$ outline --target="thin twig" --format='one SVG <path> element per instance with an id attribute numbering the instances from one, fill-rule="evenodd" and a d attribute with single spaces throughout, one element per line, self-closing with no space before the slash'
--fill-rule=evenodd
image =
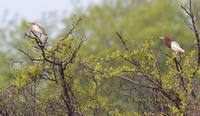
<path id="1" fill-rule="evenodd" d="M 65 40 L 70 34 L 72 34 L 81 21 L 83 19 L 79 18 L 76 23 L 72 25 L 72 27 L 68 32 L 63 38 L 64 39 L 59 40 L 61 41 Z"/>
<path id="2" fill-rule="evenodd" d="M 123 44 L 123 48 L 124 47 L 126 51 L 130 51 L 129 50 L 127 46 L 126 39 L 125 41 L 119 32 L 116 32 L 116 34 L 119 38 L 120 39 L 122 44 Z"/>

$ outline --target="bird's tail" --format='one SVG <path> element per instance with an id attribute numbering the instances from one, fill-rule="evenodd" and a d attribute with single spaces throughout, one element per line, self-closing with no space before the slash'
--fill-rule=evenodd
<path id="1" fill-rule="evenodd" d="M 179 50 L 183 53 L 186 52 L 182 49 Z"/>

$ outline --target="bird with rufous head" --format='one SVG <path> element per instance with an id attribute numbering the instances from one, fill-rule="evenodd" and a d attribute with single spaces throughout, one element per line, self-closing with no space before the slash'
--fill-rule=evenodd
<path id="1" fill-rule="evenodd" d="M 160 37 L 160 39 L 162 39 L 165 45 L 175 51 L 175 57 L 174 55 L 173 60 L 175 58 L 179 58 L 177 57 L 182 55 L 181 54 L 185 52 L 178 43 L 170 38 L 171 37 L 163 36 L 165 37 Z"/>

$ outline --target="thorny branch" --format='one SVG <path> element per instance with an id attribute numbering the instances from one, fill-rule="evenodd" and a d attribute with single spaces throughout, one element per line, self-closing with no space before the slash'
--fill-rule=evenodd
<path id="1" fill-rule="evenodd" d="M 43 59 L 33 58 L 31 55 L 24 51 L 20 48 L 18 50 L 28 57 L 30 60 L 35 61 L 43 61 Z"/>
<path id="2" fill-rule="evenodd" d="M 125 41 L 119 32 L 116 32 L 116 34 L 119 38 L 120 39 L 122 44 L 123 44 L 123 48 L 124 47 L 126 51 L 130 51 L 129 50 L 127 46 L 126 39 Z"/>
<path id="3" fill-rule="evenodd" d="M 138 83 L 126 76 L 120 75 L 116 76 L 113 77 L 117 77 L 117 78 L 125 80 L 135 85 L 146 88 L 149 88 L 153 90 L 157 90 L 158 88 L 147 85 L 142 84 Z M 90 71 L 94 71 L 95 69 L 91 66 L 83 62 L 79 62 L 79 65 L 83 67 L 85 68 L 83 69 L 88 69 Z M 96 72 L 102 75 L 109 75 L 110 73 L 111 72 L 101 71 Z"/>
<path id="4" fill-rule="evenodd" d="M 54 53 L 50 55 L 53 55 L 50 57 L 47 55 L 49 51 L 47 50 L 46 46 L 41 43 L 40 38 L 39 36 L 32 31 L 27 34 L 27 33 L 24 35 L 31 39 L 35 40 L 37 46 L 38 46 L 42 56 L 42 58 L 40 59 L 32 57 L 31 54 L 30 54 L 26 52 L 21 49 L 17 49 L 31 60 L 33 61 L 46 62 L 52 65 L 53 75 L 56 78 L 54 79 L 49 78 L 45 78 L 48 79 L 57 83 L 60 84 L 61 84 L 63 93 L 61 97 L 66 105 L 66 107 L 68 110 L 68 115 L 71 116 L 72 116 L 75 111 L 75 97 L 71 86 L 69 85 L 71 84 L 66 82 L 66 76 L 64 71 L 65 71 L 68 64 L 72 63 L 72 62 L 82 45 L 84 41 L 82 38 L 81 40 L 77 47 L 75 50 L 68 48 L 73 51 L 71 51 L 70 57 L 66 57 L 65 59 L 60 59 L 57 57 L 56 57 Z M 70 30 L 65 36 L 64 38 L 60 39 L 61 43 L 57 43 L 59 44 L 62 44 L 67 37 L 71 34 L 72 34 L 78 24 L 80 23 L 81 19 L 81 17 L 77 22 Z M 57 79 L 57 74 L 60 78 L 60 83 L 59 83 Z M 60 45 L 58 45 L 54 47 L 57 48 Z M 56 50 L 58 49 L 54 49 Z"/>
<path id="5" fill-rule="evenodd" d="M 188 92 L 186 86 L 185 88 L 185 83 L 184 76 L 182 71 L 182 67 L 180 63 L 177 59 L 178 58 L 174 58 L 173 60 L 175 64 L 177 72 L 178 72 L 177 75 L 180 79 L 180 85 L 182 86 L 186 93 Z"/>
<path id="6" fill-rule="evenodd" d="M 122 58 L 126 61 L 127 61 L 135 66 L 138 72 L 138 73 L 142 73 L 139 75 L 142 76 L 150 82 L 152 86 L 141 84 L 143 83 L 139 83 L 133 80 L 126 76 L 114 76 L 116 77 L 130 82 L 131 83 L 140 87 L 142 87 L 154 90 L 159 92 L 164 96 L 176 107 L 181 111 L 183 110 L 180 107 L 181 104 L 180 103 L 178 96 L 176 97 L 172 97 L 174 96 L 170 94 L 175 94 L 175 92 L 171 93 L 171 92 L 166 90 L 163 88 L 161 78 L 162 78 L 161 71 L 159 67 L 159 65 L 157 59 L 155 59 L 154 63 L 155 63 L 157 70 L 159 74 L 159 80 L 154 77 L 154 75 L 148 74 L 149 73 L 145 71 L 140 64 L 139 61 L 138 61 L 134 59 L 129 59 L 122 56 L 124 55 L 121 55 L 121 59 Z M 126 43 L 123 38 L 119 33 L 116 33 L 120 39 L 122 43 L 124 48 L 127 50 L 129 50 L 126 44 Z M 154 55 L 152 50 L 150 50 L 150 52 L 153 56 Z M 173 91 L 175 90 L 170 90 Z M 106 73 L 105 71 L 104 73 Z"/>
<path id="7" fill-rule="evenodd" d="M 139 83 L 135 81 L 130 78 L 128 77 L 130 76 L 120 75 L 115 75 L 117 76 L 112 76 L 123 80 L 125 80 L 129 82 L 134 85 L 145 88 L 157 91 L 163 94 L 163 96 L 164 96 L 181 111 L 180 104 L 180 102 L 176 100 L 179 98 L 173 98 L 175 97 L 170 95 L 171 93 L 167 91 L 161 86 L 159 86 L 159 87 L 155 85 L 153 86 L 148 85 L 141 83 Z M 79 62 L 79 65 L 85 69 L 88 69 L 90 71 L 94 71 L 95 69 L 91 66 L 86 63 L 82 62 Z M 101 71 L 96 72 L 102 75 L 109 75 L 110 73 L 111 72 Z"/>
<path id="8" fill-rule="evenodd" d="M 189 0 L 189 7 L 188 9 L 185 7 L 181 5 L 181 7 L 184 11 L 190 18 L 189 20 L 191 20 L 187 23 L 188 25 L 188 26 L 191 30 L 195 36 L 197 44 L 197 54 L 198 52 L 197 66 L 194 71 L 191 78 L 194 78 L 195 77 L 197 72 L 198 72 L 200 65 L 200 42 L 199 31 L 200 31 L 197 26 L 197 23 L 198 19 L 199 18 L 195 17 L 193 10 L 192 4 L 192 0 Z M 193 88 L 191 93 L 194 98 L 196 97 L 195 92 L 194 94 Z"/>
<path id="9" fill-rule="evenodd" d="M 60 63 L 54 62 L 46 57 L 45 46 L 44 46 L 41 44 L 40 39 L 37 35 L 38 34 L 36 34 L 32 31 L 30 32 L 33 33 L 34 37 L 32 36 L 30 35 L 32 34 L 28 35 L 26 32 L 25 34 L 26 36 L 32 39 L 34 39 L 37 45 L 42 53 L 42 56 L 44 60 L 52 64 L 54 64 L 58 65 Z"/>
<path id="10" fill-rule="evenodd" d="M 198 18 L 195 17 L 193 10 L 192 4 L 192 0 L 189 0 L 189 7 L 188 9 L 181 5 L 181 7 L 184 11 L 190 18 L 187 24 L 190 29 L 191 29 L 195 36 L 197 44 L 197 51 L 198 55 L 197 66 L 194 72 L 193 73 L 192 79 L 193 78 L 194 78 L 196 74 L 199 69 L 200 65 L 200 42 L 199 31 L 200 31 L 197 26 L 197 22 Z"/>
<path id="11" fill-rule="evenodd" d="M 81 21 L 83 19 L 79 18 L 76 22 L 76 23 L 72 25 L 72 27 L 64 37 L 64 38 L 59 41 L 61 41 L 65 40 L 70 34 L 72 34 Z"/>
<path id="12" fill-rule="evenodd" d="M 71 57 L 68 61 L 64 62 L 63 66 L 64 68 L 65 71 L 67 65 L 70 63 L 72 63 L 73 59 L 75 58 L 77 53 L 81 47 L 84 41 L 82 38 L 77 48 L 75 50 L 74 49 Z"/>

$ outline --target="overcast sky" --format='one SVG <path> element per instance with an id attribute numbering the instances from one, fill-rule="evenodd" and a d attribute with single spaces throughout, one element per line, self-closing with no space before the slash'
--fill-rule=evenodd
<path id="1" fill-rule="evenodd" d="M 62 13 L 68 14 L 72 13 L 73 9 L 78 5 L 79 8 L 80 6 L 85 8 L 90 5 L 92 4 L 96 4 L 100 3 L 101 0 L 0 0 L 0 16 L 1 18 L 7 15 L 7 17 L 16 15 L 16 14 L 20 17 L 22 17 L 31 20 L 35 20 L 41 18 L 42 13 L 46 12 L 50 12 L 55 11 L 59 14 L 64 14 Z"/>
<path id="2" fill-rule="evenodd" d="M 17 24 L 21 22 L 21 19 L 24 19 L 30 21 L 44 21 L 42 20 L 41 20 L 44 13 L 55 12 L 56 12 L 57 15 L 55 25 L 56 23 L 55 29 L 53 30 L 48 30 L 48 32 L 52 31 L 51 34 L 54 34 L 53 31 L 56 30 L 56 32 L 60 32 L 57 30 L 64 28 L 63 25 L 59 25 L 60 21 L 59 20 L 63 18 L 61 17 L 66 17 L 70 15 L 71 13 L 74 14 L 73 11 L 73 10 L 78 7 L 79 9 L 80 7 L 85 9 L 89 6 L 94 4 L 98 4 L 103 0 L 0 0 L 0 29 L 11 30 L 12 30 L 13 25 L 12 27 L 12 21 Z M 6 50 L 7 46 L 8 45 L 4 42 L 2 46 L 0 41 L 1 51 Z M 8 38 L 7 38 L 8 42 L 12 39 Z M 56 18 L 51 18 L 54 19 Z M 5 46 L 5 50 L 4 48 Z"/>

